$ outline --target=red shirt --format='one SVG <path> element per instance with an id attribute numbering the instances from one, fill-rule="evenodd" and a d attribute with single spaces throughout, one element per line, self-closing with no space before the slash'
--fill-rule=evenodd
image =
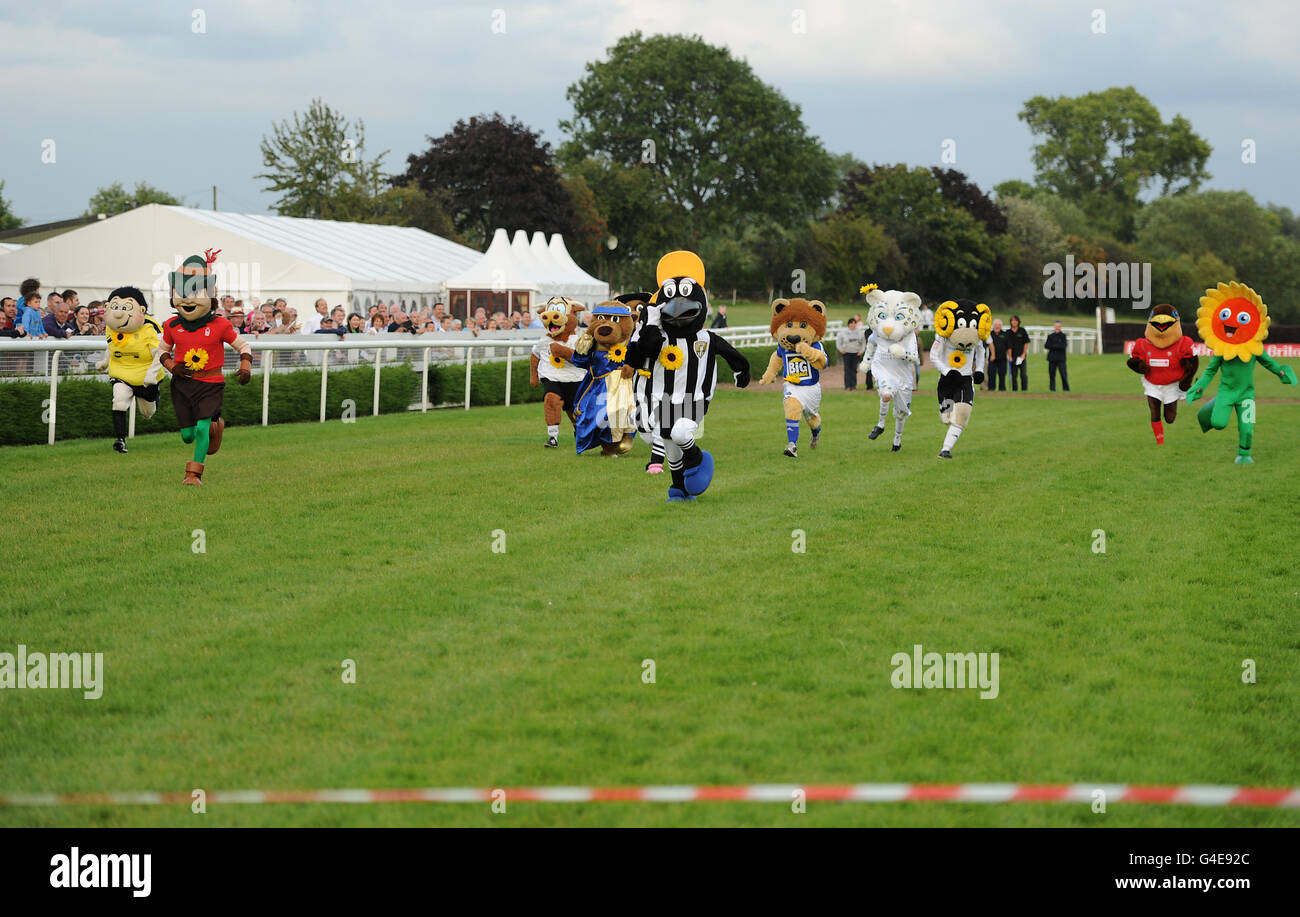
<path id="1" fill-rule="evenodd" d="M 174 316 L 163 324 L 163 343 L 171 348 L 174 360 L 178 363 L 183 363 L 195 370 L 194 377 L 198 381 L 215 382 L 225 381 L 222 371 L 224 361 L 224 344 L 234 342 L 238 334 L 227 318 L 218 316 L 195 331 L 187 331 L 181 326 L 179 316 Z"/>
<path id="2" fill-rule="evenodd" d="M 1178 382 L 1183 378 L 1184 371 L 1181 365 L 1182 359 L 1194 356 L 1193 343 L 1189 336 L 1184 335 L 1168 349 L 1159 348 L 1144 337 L 1136 342 L 1131 354 L 1146 363 L 1151 368 L 1145 377 L 1153 384 L 1161 385 Z"/>

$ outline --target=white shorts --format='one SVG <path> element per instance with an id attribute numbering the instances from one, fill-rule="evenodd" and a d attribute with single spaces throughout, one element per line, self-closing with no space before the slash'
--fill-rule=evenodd
<path id="1" fill-rule="evenodd" d="M 1144 377 L 1142 383 L 1144 392 L 1148 397 L 1157 398 L 1163 405 L 1183 400 L 1185 394 L 1180 388 L 1177 382 L 1162 384 L 1153 384 Z"/>
<path id="2" fill-rule="evenodd" d="M 783 398 L 795 398 L 801 404 L 803 415 L 810 418 L 819 414 L 822 391 L 820 383 L 802 386 L 785 383 L 783 387 Z"/>

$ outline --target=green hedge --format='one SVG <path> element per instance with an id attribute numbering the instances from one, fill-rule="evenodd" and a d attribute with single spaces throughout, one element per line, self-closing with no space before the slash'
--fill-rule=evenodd
<path id="1" fill-rule="evenodd" d="M 111 437 L 113 433 L 111 411 L 111 383 L 87 379 L 69 379 L 58 384 L 56 438 Z M 48 436 L 47 421 L 43 420 L 50 388 L 46 383 L 0 382 L 0 445 L 46 443 Z M 320 372 L 315 369 L 273 374 L 270 393 L 268 419 L 271 424 L 319 419 Z M 374 373 L 372 366 L 344 370 L 331 370 L 328 377 L 327 418 L 340 418 L 345 398 L 354 401 L 356 414 L 361 417 L 372 413 Z M 261 424 L 261 378 L 255 374 L 249 385 L 241 386 L 231 379 L 226 385 L 222 414 L 230 425 Z M 387 413 L 405 411 L 417 396 L 418 377 L 413 377 L 408 367 L 397 365 L 382 368 L 380 390 L 380 412 Z M 161 395 L 157 413 L 147 421 L 137 415 L 136 434 L 176 431 L 177 424 L 169 393 L 169 381 L 160 383 Z"/>

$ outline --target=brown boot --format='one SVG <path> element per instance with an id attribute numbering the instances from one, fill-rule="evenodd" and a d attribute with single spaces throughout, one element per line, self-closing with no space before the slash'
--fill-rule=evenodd
<path id="1" fill-rule="evenodd" d="M 182 484 L 192 486 L 201 486 L 202 482 L 201 478 L 204 470 L 204 464 L 199 462 L 190 461 L 186 463 L 186 472 Z"/>
<path id="2" fill-rule="evenodd" d="M 218 418 L 212 421 L 209 430 L 210 441 L 206 454 L 211 455 L 216 453 L 220 447 L 225 424 L 224 418 Z"/>

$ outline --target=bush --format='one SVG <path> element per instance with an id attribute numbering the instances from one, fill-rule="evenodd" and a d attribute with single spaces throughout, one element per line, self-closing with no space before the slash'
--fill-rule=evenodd
<path id="1" fill-rule="evenodd" d="M 58 385 L 56 438 L 109 437 L 113 435 L 111 408 L 111 383 L 87 379 L 70 379 Z M 0 384 L 0 445 L 34 444 L 47 442 L 48 383 L 4 382 Z M 320 373 L 316 369 L 273 374 L 269 403 L 268 421 L 272 424 L 319 419 Z M 329 372 L 327 399 L 327 418 L 340 418 L 345 400 L 353 400 L 357 414 L 370 414 L 373 397 L 374 372 L 371 366 Z M 257 374 L 247 387 L 232 381 L 226 384 L 222 414 L 229 425 L 253 425 L 261 423 L 261 386 Z M 409 367 L 398 365 L 385 367 L 381 373 L 380 413 L 405 411 L 416 397 L 419 377 L 413 377 Z M 167 432 L 178 430 L 169 392 L 169 381 L 163 380 L 158 411 L 148 421 L 137 415 L 136 433 Z"/>

